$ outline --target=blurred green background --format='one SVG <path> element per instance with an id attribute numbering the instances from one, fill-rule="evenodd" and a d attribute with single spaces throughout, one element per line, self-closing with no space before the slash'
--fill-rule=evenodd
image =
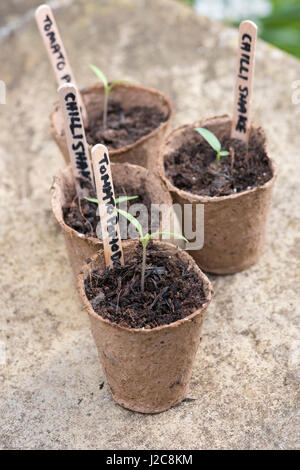
<path id="1" fill-rule="evenodd" d="M 283 50 L 295 56 L 300 58 L 300 0 L 178 0 L 191 6 L 202 15 L 206 15 L 212 19 L 220 20 L 232 25 L 237 26 L 241 20 L 248 19 L 255 21 L 259 28 L 259 37 L 273 44 Z"/>

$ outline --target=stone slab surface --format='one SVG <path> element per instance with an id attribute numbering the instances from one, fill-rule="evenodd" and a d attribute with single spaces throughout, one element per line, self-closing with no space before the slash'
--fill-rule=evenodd
<path id="1" fill-rule="evenodd" d="M 299 240 L 300 105 L 292 104 L 292 83 L 300 78 L 300 62 L 261 41 L 258 45 L 253 116 L 266 130 L 269 140 L 269 152 L 278 164 L 279 172 L 271 209 L 265 253 L 256 267 L 236 275 L 212 278 L 216 294 L 207 316 L 194 370 L 189 395 L 193 399 L 159 415 L 142 415 L 125 410 L 114 403 L 102 372 L 90 332 L 88 319 L 78 300 L 61 233 L 50 212 L 50 188 L 53 177 L 64 163 L 48 132 L 48 114 L 56 98 L 56 86 L 35 23 L 22 2 L 16 0 L 4 7 L 0 28 L 1 79 L 7 84 L 7 105 L 1 105 L 0 148 L 0 272 L 1 282 L 0 319 L 0 346 L 6 348 L 6 365 L 0 365 L 0 448 L 5 449 L 237 449 L 290 449 L 299 447 L 299 324 Z M 56 17 L 80 87 L 95 82 L 87 64 L 93 63 L 103 68 L 111 79 L 129 78 L 143 84 L 161 89 L 173 100 L 176 110 L 173 127 L 204 117 L 232 112 L 237 31 L 198 16 L 191 10 L 171 0 L 87 0 L 54 1 Z M 4 21 L 16 21 L 11 27 L 3 26 Z M 32 0 L 28 4 L 29 10 L 38 4 Z"/>

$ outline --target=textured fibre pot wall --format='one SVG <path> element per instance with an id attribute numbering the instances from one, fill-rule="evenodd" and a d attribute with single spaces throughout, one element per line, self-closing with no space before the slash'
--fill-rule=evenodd
<path id="1" fill-rule="evenodd" d="M 265 239 L 266 225 L 272 191 L 276 176 L 276 171 L 273 161 L 269 158 L 273 177 L 262 186 L 227 196 L 213 197 L 196 195 L 176 188 L 169 180 L 166 175 L 164 165 L 165 158 L 170 154 L 179 149 L 182 144 L 189 141 L 194 133 L 194 127 L 205 127 L 217 135 L 223 134 L 230 135 L 231 121 L 228 115 L 195 122 L 191 125 L 182 126 L 171 133 L 162 149 L 159 160 L 159 172 L 166 183 L 174 201 L 182 205 L 187 204 L 204 204 L 204 245 L 202 249 L 189 251 L 201 268 L 208 272 L 219 274 L 235 273 L 249 267 L 257 262 L 262 253 Z M 255 132 L 262 146 L 266 146 L 264 132 L 259 128 L 252 126 L 250 135 Z M 193 226 L 195 228 L 195 219 L 192 220 Z"/>
<path id="2" fill-rule="evenodd" d="M 93 336 L 98 349 L 99 357 L 115 401 L 121 405 L 132 410 L 147 413 L 155 413 L 163 411 L 180 402 L 186 397 L 196 351 L 199 345 L 202 326 L 206 309 L 210 302 L 212 295 L 212 286 L 210 282 L 187 253 L 163 242 L 155 241 L 167 254 L 181 258 L 185 263 L 196 271 L 203 281 L 206 298 L 205 304 L 191 315 L 174 323 L 152 329 L 133 329 L 121 327 L 106 320 L 95 313 L 85 294 L 84 281 L 90 272 L 96 268 L 101 274 L 105 269 L 103 251 L 95 256 L 90 264 L 85 266 L 78 279 L 78 288 L 85 307 L 90 317 Z M 125 262 L 131 260 L 136 250 L 137 241 L 131 240 L 124 243 L 124 252 Z"/>
<path id="3" fill-rule="evenodd" d="M 120 102 L 125 110 L 135 106 L 146 106 L 151 107 L 155 106 L 167 116 L 167 120 L 159 125 L 160 126 L 134 143 L 118 149 L 109 150 L 111 161 L 122 163 L 126 162 L 138 165 L 154 170 L 156 166 L 159 148 L 166 133 L 172 117 L 173 111 L 171 103 L 167 97 L 162 93 L 156 90 L 132 84 L 123 83 L 116 86 L 110 91 L 110 98 Z M 70 160 L 65 137 L 64 128 L 60 107 L 56 104 L 54 109 L 50 115 L 50 132 L 68 164 Z M 99 83 L 90 87 L 81 92 L 89 117 L 95 116 L 99 114 L 99 110 L 103 109 L 104 97 L 104 86 Z"/>

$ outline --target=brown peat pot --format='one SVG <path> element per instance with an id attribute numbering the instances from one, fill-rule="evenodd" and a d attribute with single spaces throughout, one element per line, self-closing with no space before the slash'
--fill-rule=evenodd
<path id="1" fill-rule="evenodd" d="M 133 84 L 125 83 L 121 83 L 113 88 L 110 93 L 110 99 L 120 102 L 125 111 L 135 106 L 155 107 L 166 116 L 166 120 L 162 122 L 158 127 L 135 142 L 118 149 L 113 149 L 107 144 L 110 156 L 112 162 L 122 163 L 126 162 L 142 166 L 152 170 L 156 168 L 158 152 L 168 128 L 173 114 L 173 109 L 170 100 L 162 93 L 157 90 Z M 70 163 L 69 153 L 67 147 L 61 110 L 59 105 L 55 103 L 55 107 L 50 116 L 50 131 L 66 162 Z M 99 110 L 103 110 L 104 98 L 104 89 L 103 84 L 99 83 L 81 91 L 82 97 L 87 109 L 88 118 L 91 119 L 99 115 Z"/>
<path id="2" fill-rule="evenodd" d="M 75 196 L 75 186 L 71 166 L 68 166 L 55 177 L 52 189 L 52 209 L 55 217 L 62 229 L 64 236 L 71 266 L 76 277 L 86 260 L 102 248 L 102 241 L 95 237 L 80 233 L 65 223 L 63 211 L 65 207 L 69 206 Z M 163 204 L 161 213 L 160 226 L 160 231 L 169 231 L 168 221 L 170 217 L 173 221 L 172 201 L 169 193 L 166 187 L 160 179 L 145 168 L 136 165 L 128 164 L 112 163 L 111 166 L 113 179 L 116 186 L 121 187 L 123 184 L 130 188 L 133 188 L 137 195 L 146 193 L 152 204 Z M 176 241 L 174 243 L 182 245 Z"/>
<path id="3" fill-rule="evenodd" d="M 220 138 L 220 135 L 230 136 L 232 121 L 227 115 L 198 121 L 190 125 L 185 125 L 178 128 L 169 135 L 160 152 L 158 170 L 170 191 L 173 201 L 180 204 L 204 205 L 204 245 L 202 249 L 189 251 L 197 263 L 204 271 L 219 274 L 229 274 L 245 270 L 257 262 L 263 251 L 267 221 L 272 191 L 277 174 L 276 168 L 272 159 L 268 158 L 272 176 L 265 184 L 241 192 L 223 196 L 202 196 L 180 189 L 173 185 L 166 175 L 165 162 L 168 156 L 179 150 L 182 145 L 192 140 L 195 135 L 194 127 L 205 127 Z M 250 141 L 253 134 L 258 140 L 264 150 L 266 146 L 266 139 L 262 129 L 252 125 L 250 133 Z M 193 227 L 195 227 L 195 220 L 193 219 Z"/>
<path id="4" fill-rule="evenodd" d="M 192 269 L 201 278 L 205 297 L 203 305 L 188 316 L 169 324 L 149 329 L 138 329 L 121 326 L 111 322 L 96 313 L 86 295 L 85 288 L 85 281 L 95 269 L 101 275 L 105 270 L 104 255 L 102 250 L 92 258 L 91 262 L 83 267 L 82 272 L 78 277 L 77 285 L 81 299 L 90 317 L 92 333 L 97 347 L 100 360 L 114 399 L 119 404 L 128 409 L 144 413 L 158 413 L 166 410 L 180 402 L 186 397 L 195 356 L 200 342 L 200 338 L 205 312 L 212 298 L 212 286 L 209 280 L 200 270 L 194 261 L 187 253 L 171 244 L 155 240 L 153 243 L 163 250 L 167 256 L 177 257 L 186 264 L 187 269 Z M 125 264 L 134 259 L 138 244 L 138 240 L 128 240 L 123 245 Z"/>

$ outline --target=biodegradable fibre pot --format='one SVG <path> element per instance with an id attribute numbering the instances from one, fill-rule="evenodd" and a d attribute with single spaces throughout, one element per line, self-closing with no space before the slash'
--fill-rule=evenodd
<path id="1" fill-rule="evenodd" d="M 142 166 L 154 171 L 156 167 L 159 148 L 163 140 L 169 126 L 173 113 L 172 105 L 169 99 L 162 93 L 154 89 L 148 88 L 133 84 L 123 83 L 113 87 L 109 95 L 111 100 L 112 99 L 120 102 L 125 110 L 135 106 L 144 106 L 151 107 L 155 106 L 168 117 L 163 123 L 158 127 L 132 144 L 116 149 L 109 149 L 110 158 L 112 162 L 124 163 L 126 162 Z M 60 107 L 56 102 L 54 109 L 50 115 L 50 131 L 66 162 L 70 164 L 70 159 L 64 129 L 64 124 Z M 80 91 L 87 110 L 88 115 L 91 119 L 99 114 L 99 109 L 103 109 L 104 103 L 104 88 L 103 84 L 99 83 Z"/>
<path id="2" fill-rule="evenodd" d="M 192 258 L 184 251 L 168 243 L 154 240 L 154 244 L 158 244 L 166 252 L 166 256 L 177 256 L 185 263 L 188 269 L 193 269 L 202 280 L 206 300 L 203 306 L 185 318 L 176 321 L 170 324 L 161 326 L 151 329 L 135 329 L 117 325 L 103 318 L 95 312 L 86 296 L 84 282 L 92 271 L 97 270 L 101 275 L 105 270 L 104 256 L 102 251 L 93 257 L 91 262 L 84 266 L 78 278 L 77 284 L 81 298 L 90 318 L 92 333 L 97 347 L 100 360 L 114 399 L 119 404 L 128 409 L 144 413 L 158 413 L 166 410 L 183 400 L 187 395 L 194 359 L 200 342 L 200 338 L 205 312 L 212 298 L 212 286 L 209 280 L 200 270 Z M 132 260 L 137 248 L 138 240 L 128 240 L 123 245 L 125 263 Z"/>
<path id="3" fill-rule="evenodd" d="M 62 229 L 64 236 L 71 266 L 76 277 L 86 260 L 102 248 L 102 241 L 98 238 L 89 236 L 78 232 L 65 223 L 64 218 L 63 209 L 71 203 L 75 196 L 75 188 L 72 169 L 70 164 L 55 177 L 52 189 L 52 209 L 55 217 Z M 113 179 L 116 186 L 121 186 L 126 183 L 127 187 L 134 188 L 137 192 L 137 194 L 146 193 L 153 204 L 162 204 L 159 222 L 159 227 L 163 231 L 169 231 L 169 222 L 171 219 L 171 227 L 174 222 L 176 226 L 176 216 L 172 208 L 172 201 L 169 193 L 163 182 L 155 175 L 145 168 L 135 165 L 128 164 L 112 163 L 111 166 Z M 182 246 L 182 242 L 178 241 L 173 242 Z"/>
<path id="4" fill-rule="evenodd" d="M 204 204 L 204 244 L 202 249 L 189 251 L 197 263 L 204 271 L 219 274 L 229 274 L 241 271 L 248 268 L 257 262 L 262 253 L 265 239 L 266 225 L 272 192 L 277 172 L 273 161 L 269 158 L 270 167 L 272 172 L 272 178 L 263 185 L 242 192 L 224 196 L 214 197 L 197 195 L 180 189 L 173 185 L 166 175 L 164 162 L 169 155 L 176 151 L 186 142 L 192 139 L 195 127 L 204 127 L 208 129 L 220 138 L 221 135 L 230 136 L 232 121 L 228 116 L 221 116 L 205 120 L 201 120 L 189 125 L 180 126 L 170 134 L 161 150 L 159 158 L 158 171 L 168 187 L 174 202 L 181 205 L 188 204 L 195 206 L 199 204 Z M 256 133 L 256 138 L 261 139 L 261 144 L 265 149 L 266 145 L 265 134 L 257 127 L 252 124 L 250 134 Z M 194 231 L 196 226 L 195 217 L 195 211 L 193 206 L 193 216 L 192 225 Z"/>

